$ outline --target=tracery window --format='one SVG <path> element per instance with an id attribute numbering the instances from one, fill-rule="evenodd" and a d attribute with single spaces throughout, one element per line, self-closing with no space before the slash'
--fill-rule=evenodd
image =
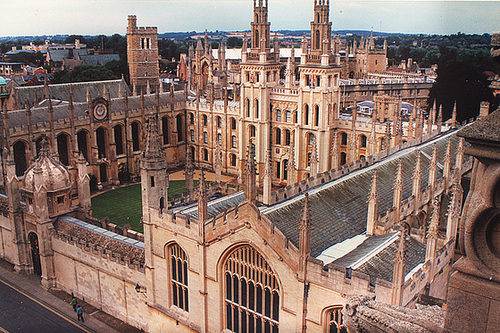
<path id="1" fill-rule="evenodd" d="M 274 333 L 279 331 L 279 312 L 280 304 L 279 287 L 277 279 L 271 268 L 265 260 L 255 249 L 250 246 L 242 246 L 233 251 L 224 264 L 225 284 L 225 328 L 235 332 L 249 333 L 252 332 L 272 332 Z"/>
<path id="2" fill-rule="evenodd" d="M 289 123 L 291 122 L 291 113 L 288 109 L 286 112 L 286 122 Z"/>
<path id="3" fill-rule="evenodd" d="M 281 122 L 282 120 L 282 115 L 281 110 L 277 109 L 276 112 L 276 120 L 277 122 Z"/>
<path id="4" fill-rule="evenodd" d="M 343 322 L 342 307 L 334 307 L 336 308 L 329 309 L 326 314 L 326 321 L 327 327 L 326 332 L 329 333 L 347 333 L 347 329 L 344 325 Z"/>
<path id="5" fill-rule="evenodd" d="M 185 253 L 182 249 L 178 244 L 174 244 L 168 247 L 168 251 L 171 262 L 170 261 L 171 269 L 171 276 L 172 298 L 172 304 L 184 310 L 185 311 L 189 311 L 188 288 L 188 268 L 187 257 Z"/>

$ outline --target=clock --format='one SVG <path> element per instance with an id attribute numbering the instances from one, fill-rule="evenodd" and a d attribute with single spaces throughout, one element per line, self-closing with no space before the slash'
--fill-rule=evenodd
<path id="1" fill-rule="evenodd" d="M 105 119 L 107 116 L 107 108 L 105 104 L 101 103 L 97 103 L 94 108 L 94 117 L 97 121 L 101 121 Z"/>

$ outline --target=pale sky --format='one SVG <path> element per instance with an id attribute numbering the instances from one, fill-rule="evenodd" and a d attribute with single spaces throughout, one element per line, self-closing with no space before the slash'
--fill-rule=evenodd
<path id="1" fill-rule="evenodd" d="M 138 26 L 157 26 L 159 32 L 219 30 L 249 30 L 252 17 L 253 0 L 2 0 L 0 20 L 0 36 L 42 35 L 67 34 L 98 35 L 126 34 L 127 14 L 137 14 Z M 470 33 L 489 33 L 500 31 L 500 1 L 336 1 L 330 0 L 330 18 L 333 23 L 332 30 L 369 30 L 373 27 L 374 31 L 391 32 L 435 34 Z M 313 7 L 313 0 L 269 0 L 269 19 L 271 23 L 271 30 L 308 30 L 312 19 Z"/>

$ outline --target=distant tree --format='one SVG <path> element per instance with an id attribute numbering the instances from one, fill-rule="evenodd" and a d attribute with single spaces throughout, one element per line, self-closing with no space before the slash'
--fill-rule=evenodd
<path id="1" fill-rule="evenodd" d="M 241 48 L 243 44 L 243 40 L 241 38 L 237 37 L 229 37 L 227 40 L 227 47 L 230 48 Z"/>
<path id="2" fill-rule="evenodd" d="M 30 64 L 38 67 L 43 65 L 44 61 L 45 60 L 43 55 L 39 52 L 34 53 L 24 52 L 20 52 L 20 53 L 8 55 L 6 58 L 9 62 L 17 62 L 25 64 Z"/>
<path id="3" fill-rule="evenodd" d="M 450 118 L 455 101 L 457 105 L 457 120 L 462 121 L 477 116 L 479 112 L 480 101 L 489 101 L 491 105 L 491 109 L 495 109 L 495 100 L 491 90 L 488 88 L 489 82 L 483 72 L 469 63 L 453 60 L 441 64 L 438 69 L 438 77 L 430 92 L 429 105 L 432 106 L 435 100 L 438 107 L 442 104 L 443 110 L 443 119 L 446 120 Z"/>
<path id="4" fill-rule="evenodd" d="M 71 35 L 65 38 L 67 39 L 64 40 L 64 44 L 73 44 L 75 43 L 75 39 L 79 39 L 80 43 L 85 44 L 87 43 L 87 41 L 83 36 L 79 35 Z"/>
<path id="5" fill-rule="evenodd" d="M 104 66 L 92 66 L 84 65 L 82 66 L 76 66 L 72 71 L 66 72 L 63 71 L 56 74 L 54 78 L 54 83 L 61 83 L 80 82 L 93 81 L 108 80 L 120 78 L 120 75 L 115 74 L 112 70 L 109 69 Z"/>

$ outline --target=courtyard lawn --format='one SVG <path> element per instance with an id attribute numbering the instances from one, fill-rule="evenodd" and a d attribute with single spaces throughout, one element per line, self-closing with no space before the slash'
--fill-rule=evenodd
<path id="1" fill-rule="evenodd" d="M 132 230 L 143 233 L 143 226 L 141 223 L 142 212 L 141 193 L 141 184 L 135 184 L 105 192 L 92 198 L 92 205 L 93 217 L 100 219 L 109 217 L 111 223 L 121 226 L 128 224 Z M 173 180 L 169 182 L 168 196 L 171 197 L 176 194 L 180 194 L 185 192 L 185 180 Z M 195 181 L 195 187 L 198 181 Z"/>

